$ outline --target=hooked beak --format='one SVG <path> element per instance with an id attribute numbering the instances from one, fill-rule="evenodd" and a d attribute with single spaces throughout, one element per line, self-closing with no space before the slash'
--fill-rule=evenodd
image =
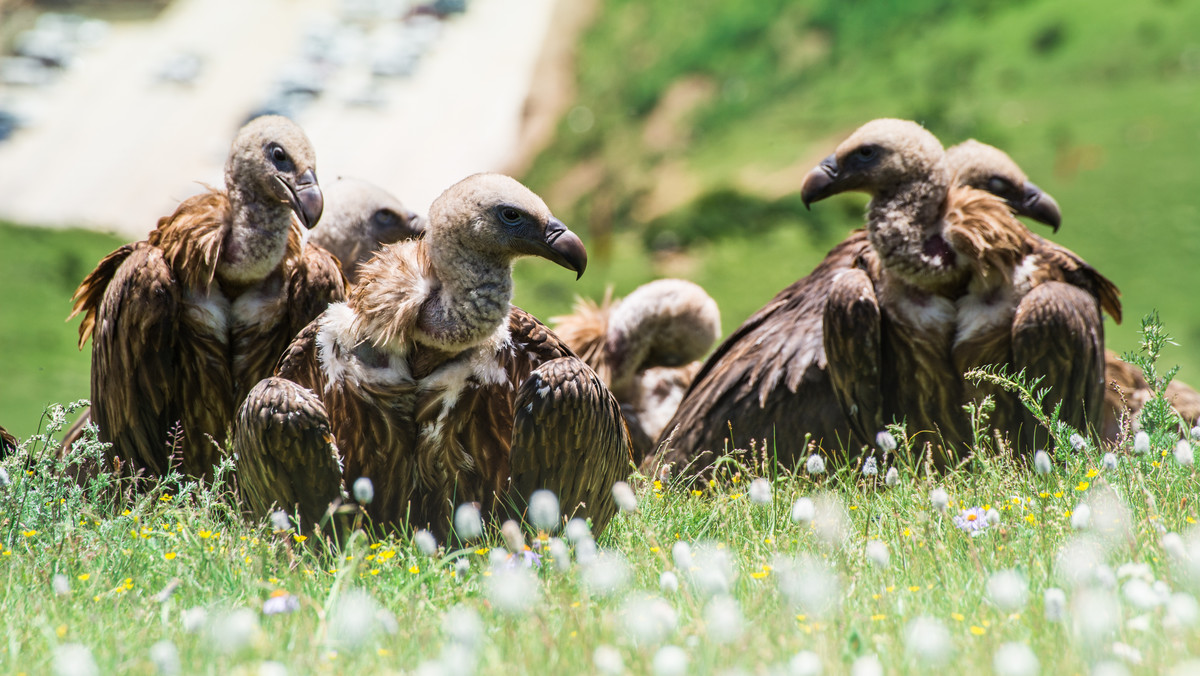
<path id="1" fill-rule="evenodd" d="M 323 211 L 323 196 L 313 170 L 309 169 L 300 175 L 294 186 L 286 177 L 276 176 L 276 180 L 281 184 L 285 198 L 289 205 L 306 227 L 311 229 L 316 225 Z"/>
<path id="2" fill-rule="evenodd" d="M 819 201 L 835 193 L 834 188 L 838 175 L 838 165 L 836 155 L 832 154 L 827 157 L 805 177 L 801 190 L 801 198 L 806 208 L 810 208 L 811 203 Z"/>
<path id="3" fill-rule="evenodd" d="M 551 217 L 546 229 L 541 253 L 543 257 L 564 267 L 577 272 L 577 281 L 582 275 L 587 265 L 587 253 L 581 240 L 558 219 Z"/>
<path id="4" fill-rule="evenodd" d="M 1024 194 L 1019 204 L 1010 204 L 1016 213 L 1030 218 L 1050 226 L 1057 232 L 1061 223 L 1061 212 L 1055 200 L 1032 182 L 1026 182 L 1024 188 Z"/>

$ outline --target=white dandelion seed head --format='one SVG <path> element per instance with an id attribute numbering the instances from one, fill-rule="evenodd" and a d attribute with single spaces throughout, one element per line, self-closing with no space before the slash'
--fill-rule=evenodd
<path id="1" fill-rule="evenodd" d="M 167 676 L 174 676 L 181 673 L 181 662 L 177 648 L 172 641 L 164 639 L 152 645 L 149 651 L 149 659 L 154 665 L 158 673 Z"/>
<path id="2" fill-rule="evenodd" d="M 430 532 L 421 528 L 414 535 L 413 539 L 416 547 L 424 556 L 433 557 L 437 552 L 438 546 L 435 536 Z"/>
<path id="3" fill-rule="evenodd" d="M 1117 599 L 1110 591 L 1097 589 L 1083 589 L 1072 598 L 1071 613 L 1075 633 L 1086 643 L 1094 647 L 1104 644 L 1119 627 L 1121 622 L 1121 610 Z"/>
<path id="4" fill-rule="evenodd" d="M 1111 646 L 1112 654 L 1130 664 L 1136 665 L 1141 664 L 1143 660 L 1141 652 L 1137 648 L 1121 642 L 1114 642 Z"/>
<path id="5" fill-rule="evenodd" d="M 6 469 L 0 466 L 0 489 L 4 489 L 11 485 L 11 481 Z"/>
<path id="6" fill-rule="evenodd" d="M 272 526 L 275 531 L 285 531 L 291 528 L 291 524 L 288 514 L 283 510 L 275 510 L 270 515 Z"/>
<path id="7" fill-rule="evenodd" d="M 245 608 L 239 608 L 222 614 L 214 618 L 208 625 L 209 636 L 218 651 L 225 654 L 234 654 L 245 648 L 258 638 L 260 631 L 257 613 Z"/>
<path id="8" fill-rule="evenodd" d="M 1200 424 L 1192 427 L 1190 431 L 1190 435 L 1192 439 L 1200 441 Z"/>
<path id="9" fill-rule="evenodd" d="M 812 521 L 813 530 L 821 542 L 827 546 L 834 547 L 839 547 L 845 544 L 848 539 L 850 519 L 848 510 L 838 495 L 831 493 L 825 493 L 817 497 L 814 501 L 814 517 Z"/>
<path id="10" fill-rule="evenodd" d="M 899 473 L 897 468 L 894 466 L 889 468 L 885 476 L 885 484 L 891 488 L 899 484 Z"/>
<path id="11" fill-rule="evenodd" d="M 572 543 L 577 543 L 584 540 L 591 540 L 592 536 L 590 528 L 584 519 L 576 517 L 568 521 L 565 531 L 565 535 L 567 540 Z"/>
<path id="12" fill-rule="evenodd" d="M 52 668 L 55 676 L 99 676 L 100 671 L 89 648 L 81 644 L 75 643 L 65 643 L 54 648 L 52 660 Z"/>
<path id="13" fill-rule="evenodd" d="M 1144 431 L 1140 431 L 1135 434 L 1133 449 L 1134 448 L 1135 453 L 1141 454 L 1145 454 L 1149 453 L 1151 449 L 1150 444 L 1150 437 L 1148 433 Z"/>
<path id="14" fill-rule="evenodd" d="M 552 532 L 560 526 L 560 508 L 558 499 L 553 491 L 543 489 L 534 492 L 530 497 L 528 513 L 530 523 L 536 528 Z"/>
<path id="15" fill-rule="evenodd" d="M 788 662 L 788 676 L 821 676 L 823 672 L 823 665 L 819 656 L 814 652 L 806 650 L 798 653 Z"/>
<path id="16" fill-rule="evenodd" d="M 678 618 L 675 610 L 671 604 L 660 596 L 632 595 L 622 606 L 619 612 L 620 623 L 629 638 L 637 645 L 656 645 L 664 641 L 676 631 Z"/>
<path id="17" fill-rule="evenodd" d="M 257 676 L 288 676 L 288 672 L 285 665 L 277 661 L 269 660 L 261 663 L 258 668 Z"/>
<path id="18" fill-rule="evenodd" d="M 182 611 L 180 615 L 181 622 L 184 632 L 189 634 L 196 633 L 205 627 L 207 620 L 207 610 L 202 607 L 193 607 Z"/>
<path id="19" fill-rule="evenodd" d="M 1178 534 L 1173 532 L 1167 532 L 1161 538 L 1160 543 L 1163 549 L 1170 557 L 1178 562 L 1185 562 L 1188 557 L 1188 553 L 1182 537 Z"/>
<path id="20" fill-rule="evenodd" d="M 327 641 L 331 647 L 341 649 L 352 649 L 360 646 L 375 636 L 381 627 L 376 615 L 382 608 L 371 595 L 361 589 L 350 589 L 337 598 L 331 610 L 328 620 Z"/>
<path id="21" fill-rule="evenodd" d="M 501 535 L 506 547 L 508 551 L 514 554 L 521 554 L 525 549 L 525 543 L 524 534 L 520 525 L 514 520 L 505 520 L 501 527 Z"/>
<path id="22" fill-rule="evenodd" d="M 1122 596 L 1129 605 L 1138 610 L 1149 610 L 1158 606 L 1161 600 L 1158 594 L 1149 583 L 1140 578 L 1133 578 L 1126 581 L 1121 588 Z"/>
<path id="23" fill-rule="evenodd" d="M 595 650 L 593 654 L 593 664 L 598 672 L 604 676 L 619 676 L 625 672 L 623 659 L 620 652 L 614 647 L 607 645 L 600 645 Z"/>
<path id="24" fill-rule="evenodd" d="M 637 500 L 633 490 L 628 483 L 621 481 L 614 483 L 611 490 L 614 500 L 621 511 L 626 512 L 633 512 L 637 510 Z"/>
<path id="25" fill-rule="evenodd" d="M 931 490 L 929 495 L 932 506 L 937 511 L 944 514 L 947 510 L 949 503 L 949 494 L 943 489 L 938 487 Z"/>
<path id="26" fill-rule="evenodd" d="M 1166 603 L 1167 612 L 1163 622 L 1165 627 L 1172 629 L 1185 629 L 1195 627 L 1200 621 L 1200 604 L 1194 596 L 1185 592 L 1179 592 L 1170 595 Z"/>
<path id="27" fill-rule="evenodd" d="M 1052 470 L 1052 463 L 1049 454 L 1042 450 L 1035 451 L 1034 460 L 1034 468 L 1036 472 L 1041 475 L 1048 475 Z"/>
<path id="28" fill-rule="evenodd" d="M 630 576 L 630 567 L 625 557 L 619 550 L 601 550 L 582 570 L 582 582 L 589 595 L 602 597 L 614 595 L 623 590 L 628 583 Z"/>
<path id="29" fill-rule="evenodd" d="M 652 662 L 652 671 L 655 676 L 683 676 L 688 673 L 689 657 L 683 648 L 668 644 L 657 651 Z"/>
<path id="30" fill-rule="evenodd" d="M 790 602 L 794 606 L 802 613 L 816 617 L 823 617 L 836 609 L 840 601 L 840 583 L 836 573 L 821 559 L 808 555 L 802 555 L 794 559 L 777 556 L 773 563 L 773 576 L 779 589 Z"/>
<path id="31" fill-rule="evenodd" d="M 733 560 L 728 548 L 705 542 L 699 543 L 692 553 L 692 566 L 686 571 L 693 590 L 703 598 L 729 593 L 736 573 Z"/>
<path id="32" fill-rule="evenodd" d="M 1082 451 L 1088 447 L 1088 442 L 1086 438 L 1077 433 L 1073 433 L 1070 437 L 1069 441 L 1073 449 L 1078 452 Z"/>
<path id="33" fill-rule="evenodd" d="M 473 503 L 463 503 L 458 506 L 455 512 L 454 520 L 455 530 L 458 536 L 464 540 L 473 540 L 478 538 L 482 535 L 483 527 L 482 519 L 478 509 Z"/>
<path id="34" fill-rule="evenodd" d="M 415 676 L 446 676 L 443 666 L 439 660 L 427 660 L 419 664 L 415 672 Z"/>
<path id="35" fill-rule="evenodd" d="M 1099 564 L 1093 572 L 1092 581 L 1098 587 L 1108 590 L 1116 589 L 1117 579 L 1111 568 L 1105 564 Z"/>
<path id="36" fill-rule="evenodd" d="M 811 475 L 820 475 L 825 473 L 826 469 L 826 465 L 824 460 L 819 454 L 811 454 L 807 460 L 805 466 L 807 472 Z"/>
<path id="37" fill-rule="evenodd" d="M 352 486 L 352 492 L 356 502 L 363 505 L 370 504 L 374 497 L 374 487 L 371 479 L 364 476 L 356 479 Z"/>
<path id="38" fill-rule="evenodd" d="M 794 504 L 792 508 L 791 515 L 792 521 L 796 523 L 809 523 L 815 518 L 815 507 L 813 501 L 807 497 L 800 497 Z"/>
<path id="39" fill-rule="evenodd" d="M 502 565 L 493 567 L 491 576 L 487 578 L 486 595 L 490 602 L 502 612 L 513 615 L 523 614 L 536 604 L 540 596 L 539 581 L 531 569 L 523 566 L 511 567 Z"/>
<path id="40" fill-rule="evenodd" d="M 485 633 L 485 626 L 478 613 L 468 606 L 459 604 L 450 608 L 442 617 L 441 628 L 444 635 L 453 643 L 474 651 L 480 647 Z"/>
<path id="41" fill-rule="evenodd" d="M 460 581 L 465 580 L 470 570 L 470 561 L 464 557 L 456 559 L 454 566 L 455 578 Z"/>
<path id="42" fill-rule="evenodd" d="M 448 643 L 443 645 L 438 662 L 444 674 L 456 676 L 469 676 L 477 671 L 477 659 L 475 651 L 455 643 Z"/>
<path id="43" fill-rule="evenodd" d="M 1102 467 L 1107 471 L 1113 471 L 1117 469 L 1118 465 L 1118 458 L 1114 453 L 1110 452 L 1104 455 L 1102 459 Z"/>
<path id="44" fill-rule="evenodd" d="M 890 453 L 896 450 L 897 446 L 897 442 L 895 438 L 890 432 L 885 430 L 877 433 L 876 438 L 876 444 L 880 449 L 886 453 Z"/>
<path id="45" fill-rule="evenodd" d="M 693 564 L 693 559 L 691 547 L 686 541 L 676 541 L 672 547 L 672 557 L 675 567 L 679 570 L 685 572 L 689 570 Z"/>
<path id="46" fill-rule="evenodd" d="M 909 622 L 905 631 L 905 645 L 907 653 L 918 661 L 929 666 L 940 666 L 949 661 L 953 647 L 953 643 L 949 630 L 941 621 L 927 616 L 920 616 Z"/>
<path id="47" fill-rule="evenodd" d="M 674 572 L 670 571 L 663 571 L 660 575 L 659 587 L 662 592 L 672 594 L 678 591 L 679 585 L 678 578 Z"/>
<path id="48" fill-rule="evenodd" d="M 772 503 L 772 487 L 769 481 L 764 478 L 757 478 L 750 483 L 748 491 L 750 500 L 755 504 L 768 505 Z"/>
<path id="49" fill-rule="evenodd" d="M 1103 565 L 1104 555 L 1104 548 L 1100 540 L 1092 535 L 1075 537 L 1068 540 L 1060 547 L 1056 556 L 1055 573 L 1058 579 L 1070 586 L 1078 586 L 1092 581 L 1098 567 Z"/>
<path id="50" fill-rule="evenodd" d="M 1194 452 L 1190 440 L 1182 439 L 1177 442 L 1175 447 L 1174 456 L 1176 460 L 1180 465 L 1188 467 L 1192 466 L 1194 462 Z"/>
<path id="51" fill-rule="evenodd" d="M 706 627 L 706 633 L 710 641 L 720 644 L 733 642 L 740 638 L 744 630 L 744 618 L 738 602 L 729 596 L 721 595 L 713 598 L 708 604 L 704 612 Z"/>
<path id="52" fill-rule="evenodd" d="M 561 572 L 565 572 L 569 570 L 571 565 L 571 557 L 570 552 L 566 544 L 562 539 L 556 538 L 550 538 L 548 546 L 549 554 L 553 561 L 555 568 Z"/>
<path id="53" fill-rule="evenodd" d="M 985 521 L 990 526 L 995 526 L 999 524 L 1001 520 L 1000 512 L 994 508 L 989 508 L 985 515 Z"/>
<path id="54" fill-rule="evenodd" d="M 1061 589 L 1057 588 L 1049 588 L 1045 590 L 1043 598 L 1044 606 L 1044 616 L 1047 621 L 1052 622 L 1058 622 L 1062 621 L 1066 618 L 1067 604 L 1067 600 L 1065 592 Z"/>
<path id="55" fill-rule="evenodd" d="M 1014 612 L 1022 609 L 1028 600 L 1029 592 L 1028 585 L 1024 577 L 1019 573 L 1013 570 L 1002 570 L 992 575 L 989 579 L 987 585 L 988 598 L 1001 610 L 1005 612 Z"/>
<path id="56" fill-rule="evenodd" d="M 574 549 L 575 559 L 578 564 L 585 567 L 593 562 L 598 554 L 598 547 L 594 540 L 590 538 L 577 542 Z"/>
<path id="57" fill-rule="evenodd" d="M 882 664 L 875 654 L 861 656 L 852 663 L 850 672 L 852 676 L 883 676 L 884 672 Z"/>
<path id="58" fill-rule="evenodd" d="M 496 548 L 488 550 L 488 565 L 492 568 L 506 566 L 510 560 L 509 552 L 504 549 Z"/>
<path id="59" fill-rule="evenodd" d="M 1072 513 L 1070 521 L 1072 528 L 1076 530 L 1082 530 L 1086 529 L 1090 526 L 1091 518 L 1091 509 L 1086 503 L 1078 503 Z"/>
<path id="60" fill-rule="evenodd" d="M 1121 663 L 1109 660 L 1104 660 L 1093 665 L 1089 676 L 1130 676 L 1129 670 Z"/>
<path id="61" fill-rule="evenodd" d="M 874 477 L 878 475 L 878 465 L 876 460 L 873 456 L 867 458 L 863 463 L 861 471 L 865 477 Z"/>
<path id="62" fill-rule="evenodd" d="M 1040 672 L 1040 663 L 1030 647 L 1024 643 L 1011 642 L 1001 645 L 994 654 L 993 663 L 994 674 L 998 676 L 1037 676 Z"/>
<path id="63" fill-rule="evenodd" d="M 1129 509 L 1121 498 L 1108 485 L 1094 487 L 1088 493 L 1086 502 L 1091 512 L 1091 529 L 1101 540 L 1107 548 L 1120 546 L 1128 542 L 1132 534 L 1131 529 L 1132 517 Z"/>
<path id="64" fill-rule="evenodd" d="M 66 595 L 70 593 L 70 584 L 68 579 L 65 575 L 58 573 L 53 576 L 51 582 L 51 586 L 55 594 L 61 596 Z"/>
<path id="65" fill-rule="evenodd" d="M 878 568 L 885 571 L 890 566 L 890 555 L 889 550 L 886 544 L 879 540 L 871 540 L 866 543 L 865 550 L 865 554 L 868 560 Z"/>

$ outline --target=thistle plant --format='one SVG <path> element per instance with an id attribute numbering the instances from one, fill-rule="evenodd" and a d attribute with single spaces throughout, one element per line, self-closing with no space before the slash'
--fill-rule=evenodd
<path id="1" fill-rule="evenodd" d="M 1166 331 L 1156 311 L 1152 311 L 1142 319 L 1140 333 L 1140 351 L 1123 353 L 1122 359 L 1140 368 L 1153 394 L 1145 403 L 1139 416 L 1140 428 L 1149 435 L 1152 448 L 1167 448 L 1173 446 L 1186 426 L 1180 417 L 1172 408 L 1166 396 L 1166 389 L 1180 369 L 1177 365 L 1160 374 L 1158 363 L 1165 345 L 1176 345 Z"/>

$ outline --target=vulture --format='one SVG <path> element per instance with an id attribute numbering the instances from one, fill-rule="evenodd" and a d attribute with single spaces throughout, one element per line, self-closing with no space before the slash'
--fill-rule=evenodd
<path id="1" fill-rule="evenodd" d="M 212 189 L 183 201 L 171 216 L 162 218 L 146 240 L 122 246 L 102 260 L 74 292 L 72 317 L 81 313 L 80 348 L 92 337 L 91 418 L 97 425 L 99 440 L 111 443 L 106 460 L 126 474 L 163 475 L 175 460 L 184 474 L 205 479 L 219 456 L 237 405 L 257 382 L 268 375 L 293 337 L 332 302 L 345 299 L 347 284 L 335 257 L 306 241 L 308 228 L 322 215 L 323 199 L 316 177 L 313 147 L 301 129 L 287 118 L 265 115 L 249 122 L 236 134 L 225 168 L 225 190 Z"/>
<path id="2" fill-rule="evenodd" d="M 0 426 L 0 459 L 3 459 L 16 451 L 19 445 L 18 439 L 10 433 L 2 426 Z"/>
<path id="3" fill-rule="evenodd" d="M 871 194 L 866 226 L 836 246 L 811 274 L 781 292 L 720 345 L 701 370 L 664 434 L 675 432 L 675 442 L 660 461 L 700 469 L 729 445 L 744 449 L 751 440 L 770 442 L 779 461 L 792 465 L 810 451 L 806 439 L 827 450 L 869 447 L 887 422 L 904 419 L 917 444 L 933 442 L 939 465 L 951 460 L 972 438 L 962 405 L 989 392 L 998 398 L 993 426 L 1018 436 L 1022 449 L 1032 443 L 1033 422 L 1012 396 L 964 381 L 961 373 L 976 366 L 999 364 L 1045 377 L 1065 403 L 1064 418 L 1082 430 L 1091 426 L 1102 392 L 1102 331 L 1100 306 L 1119 317 L 1116 288 L 1064 249 L 1042 247 L 1002 201 L 990 193 L 957 184 L 939 141 L 916 123 L 898 120 L 877 120 L 863 126 L 805 178 L 801 195 L 806 205 L 851 189 Z"/>
<path id="4" fill-rule="evenodd" d="M 958 183 L 989 191 L 1003 198 L 1015 212 L 1051 226 L 1057 231 L 1061 221 L 1061 214 L 1057 203 L 1028 179 L 1016 163 L 1004 151 L 972 139 L 947 149 L 947 157 Z M 1113 351 L 1105 349 L 1105 387 L 1099 434 L 1103 440 L 1117 442 L 1121 429 L 1121 416 L 1127 409 L 1135 417 L 1153 393 L 1139 368 L 1124 361 Z M 1178 413 L 1191 425 L 1200 418 L 1200 393 L 1177 379 L 1168 386 L 1166 396 Z"/>
<path id="5" fill-rule="evenodd" d="M 680 279 L 660 279 L 640 286 L 622 299 L 612 300 L 611 289 L 600 304 L 581 298 L 577 299 L 573 314 L 551 318 L 556 334 L 600 376 L 620 403 L 633 440 L 635 461 L 639 463 L 653 448 L 653 444 L 673 414 L 701 364 L 700 360 L 720 337 L 720 314 L 716 303 L 699 285 Z"/>
<path id="6" fill-rule="evenodd" d="M 371 257 L 382 245 L 420 236 L 424 228 L 422 219 L 385 190 L 365 181 L 352 178 L 340 178 L 324 189 L 325 210 L 317 226 L 311 233 L 309 241 L 326 249 L 340 260 L 344 273 L 352 284 L 357 282 L 359 266 Z"/>
<path id="7" fill-rule="evenodd" d="M 449 188 L 432 204 L 424 238 L 388 245 L 364 265 L 346 303 L 335 303 L 299 333 L 281 358 L 274 377 L 258 382 L 239 410 L 233 437 L 240 487 L 248 508 L 260 515 L 276 505 L 298 514 L 304 528 L 312 528 L 347 486 L 366 476 L 373 484 L 373 497 L 363 508 L 377 526 L 425 528 L 445 537 L 456 505 L 474 502 L 489 519 L 519 512 L 535 489 L 555 492 L 566 513 L 590 516 L 597 533 L 616 512 L 610 488 L 628 472 L 632 459 L 630 441 L 618 402 L 596 373 L 540 321 L 510 304 L 513 291 L 512 264 L 520 256 L 539 256 L 582 275 L 587 254 L 579 238 L 554 217 L 541 199 L 512 178 L 496 174 L 475 174 Z"/>

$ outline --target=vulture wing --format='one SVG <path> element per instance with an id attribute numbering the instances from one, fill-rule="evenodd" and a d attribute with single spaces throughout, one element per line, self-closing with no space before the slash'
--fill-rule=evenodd
<path id="1" fill-rule="evenodd" d="M 19 445 L 19 441 L 10 433 L 0 425 L 0 460 L 15 452 Z"/>
<path id="2" fill-rule="evenodd" d="M 851 269 L 840 273 L 832 281 L 824 311 L 824 347 L 828 361 L 828 373 L 835 396 L 848 417 L 859 444 L 869 444 L 884 425 L 884 408 L 882 358 L 882 319 L 874 282 L 865 270 Z"/>

